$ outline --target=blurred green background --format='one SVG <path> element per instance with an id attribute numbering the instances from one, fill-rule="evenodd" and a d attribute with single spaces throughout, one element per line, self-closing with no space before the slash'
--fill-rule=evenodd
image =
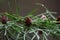
<path id="1" fill-rule="evenodd" d="M 38 9 L 38 12 L 36 13 L 40 13 L 44 12 L 44 9 L 40 6 L 34 5 L 37 3 L 42 3 L 51 11 L 56 11 L 58 14 L 59 16 L 60 10 L 59 6 L 60 8 L 60 3 L 59 5 L 60 1 L 60 0 L 0 0 L 0 12 L 7 12 L 5 11 L 16 13 L 16 6 L 18 8 L 18 12 L 19 14 L 24 16 L 25 15 L 35 9 Z"/>

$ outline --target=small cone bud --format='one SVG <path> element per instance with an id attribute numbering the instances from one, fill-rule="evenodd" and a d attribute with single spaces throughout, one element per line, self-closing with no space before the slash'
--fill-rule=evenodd
<path id="1" fill-rule="evenodd" d="M 44 34 L 43 33 L 42 31 L 38 31 L 39 36 L 40 34 Z"/>
<path id="2" fill-rule="evenodd" d="M 30 26 L 31 24 L 32 19 L 28 17 L 26 17 L 25 22 L 26 26 Z"/>
<path id="3" fill-rule="evenodd" d="M 43 20 L 47 20 L 47 18 L 43 13 L 41 16 L 42 21 Z"/>
<path id="4" fill-rule="evenodd" d="M 60 24 L 60 16 L 58 16 L 57 19 L 57 24 Z"/>
<path id="5" fill-rule="evenodd" d="M 6 24 L 7 23 L 7 19 L 6 16 L 2 16 L 1 20 L 2 24 Z"/>

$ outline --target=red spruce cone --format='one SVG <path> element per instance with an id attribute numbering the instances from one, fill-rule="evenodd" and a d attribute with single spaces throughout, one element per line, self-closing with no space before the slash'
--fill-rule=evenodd
<path id="1" fill-rule="evenodd" d="M 25 22 L 26 26 L 30 26 L 31 24 L 32 19 L 30 17 L 26 17 Z"/>
<path id="2" fill-rule="evenodd" d="M 60 16 L 58 16 L 57 19 L 57 24 L 60 24 Z"/>
<path id="3" fill-rule="evenodd" d="M 7 19 L 6 16 L 2 16 L 1 20 L 2 24 L 6 24 L 7 23 Z"/>

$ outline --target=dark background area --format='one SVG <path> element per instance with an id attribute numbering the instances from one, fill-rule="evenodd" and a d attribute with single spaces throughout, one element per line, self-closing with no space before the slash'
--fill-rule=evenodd
<path id="1" fill-rule="evenodd" d="M 36 13 L 40 13 L 44 12 L 44 9 L 41 7 L 34 4 L 38 3 L 42 3 L 51 11 L 57 12 L 57 15 L 60 15 L 59 12 L 60 14 L 60 0 L 0 0 L 0 12 L 4 12 L 8 11 L 6 12 L 12 11 L 10 12 L 16 13 L 16 6 L 18 6 L 19 11 L 17 12 L 21 15 L 25 15 L 35 9 L 38 9 L 38 12 Z"/>

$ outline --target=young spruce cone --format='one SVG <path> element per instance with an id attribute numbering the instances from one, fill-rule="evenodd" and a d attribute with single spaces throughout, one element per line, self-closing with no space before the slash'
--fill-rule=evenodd
<path id="1" fill-rule="evenodd" d="M 6 24 L 7 23 L 7 19 L 6 16 L 2 16 L 1 19 L 2 24 Z"/>
<path id="2" fill-rule="evenodd" d="M 57 24 L 60 24 L 60 16 L 58 16 L 56 22 L 57 20 Z"/>
<path id="3" fill-rule="evenodd" d="M 25 20 L 25 24 L 26 26 L 30 26 L 32 21 L 33 20 L 29 17 L 26 17 Z"/>

